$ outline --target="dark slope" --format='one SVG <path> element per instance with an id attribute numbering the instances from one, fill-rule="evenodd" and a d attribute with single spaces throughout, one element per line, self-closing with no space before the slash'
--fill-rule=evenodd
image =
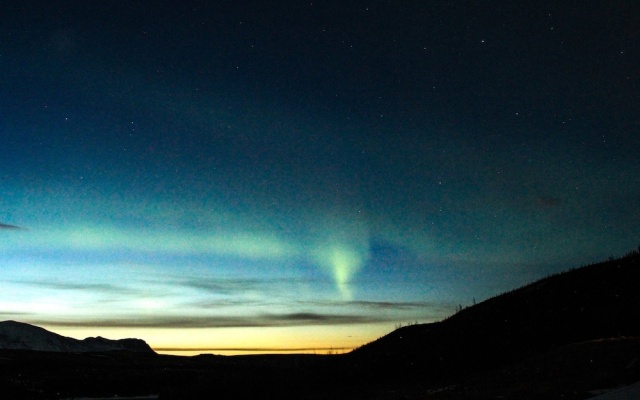
<path id="1" fill-rule="evenodd" d="M 311 355 L 254 356 L 221 356 L 207 355 L 187 357 L 135 352 L 73 353 L 0 349 L 0 399 L 42 400 L 79 398 L 123 398 L 156 395 L 161 399 L 198 399 L 271 399 L 276 400 L 309 398 L 308 393 L 324 390 L 327 383 L 308 372 L 329 356 Z"/>
<path id="2" fill-rule="evenodd" d="M 415 376 L 429 380 L 454 379 L 473 372 L 494 368 L 568 344 L 600 339 L 627 336 L 640 336 L 640 255 L 636 252 L 622 258 L 585 267 L 547 278 L 465 309 L 442 322 L 404 327 L 347 355 L 348 363 L 357 369 L 378 375 Z"/>
<path id="3" fill-rule="evenodd" d="M 500 398 L 525 400 L 534 399 L 584 399 L 596 394 L 629 385 L 640 380 L 640 366 L 637 361 L 640 354 L 640 338 L 613 338 L 577 343 L 559 347 L 514 363 L 508 364 L 498 369 L 479 373 L 449 388 L 430 394 L 429 398 L 446 400 L 461 399 L 495 399 Z"/>

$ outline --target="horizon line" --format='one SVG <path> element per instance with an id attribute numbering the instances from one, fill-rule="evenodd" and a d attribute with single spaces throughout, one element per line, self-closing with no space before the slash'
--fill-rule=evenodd
<path id="1" fill-rule="evenodd" d="M 310 347 L 288 348 L 266 347 L 247 348 L 237 347 L 195 347 L 191 348 L 185 347 L 151 347 L 155 351 L 232 351 L 249 352 L 253 351 L 257 352 L 274 351 L 288 352 L 297 351 L 343 351 L 356 349 L 354 347 Z"/>

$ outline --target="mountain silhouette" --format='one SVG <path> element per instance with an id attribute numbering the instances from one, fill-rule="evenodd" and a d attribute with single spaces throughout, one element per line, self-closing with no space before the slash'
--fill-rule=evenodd
<path id="1" fill-rule="evenodd" d="M 100 337 L 93 337 L 80 340 L 59 335 L 43 328 L 21 322 L 11 321 L 0 322 L 0 349 L 15 350 L 25 350 L 55 352 L 98 352 L 121 351 L 129 351 L 149 353 L 155 353 L 148 345 L 147 343 L 140 339 L 129 339 L 111 340 Z"/>

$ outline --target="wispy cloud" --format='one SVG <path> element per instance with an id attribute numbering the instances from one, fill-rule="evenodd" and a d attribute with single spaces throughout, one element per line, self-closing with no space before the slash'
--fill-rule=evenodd
<path id="1" fill-rule="evenodd" d="M 0 223 L 0 230 L 27 230 L 24 228 L 19 226 L 13 225 L 8 224 Z"/>
<path id="2" fill-rule="evenodd" d="M 32 315 L 31 313 L 25 312 L 20 312 L 4 310 L 0 310 L 0 320 L 5 318 L 6 317 L 12 318 L 15 317 L 23 317 Z"/>
<path id="3" fill-rule="evenodd" d="M 439 309 L 445 306 L 449 308 L 449 304 L 447 304 L 436 302 L 403 302 L 354 300 L 352 301 L 298 301 L 297 304 L 303 305 L 307 305 L 315 307 L 357 307 L 378 310 L 406 310 L 429 309 Z"/>
<path id="4" fill-rule="evenodd" d="M 118 328 L 238 328 L 273 327 L 320 326 L 345 325 L 352 325 L 393 322 L 385 318 L 365 315 L 351 315 L 308 313 L 285 313 L 281 314 L 261 314 L 249 316 L 159 316 L 140 315 L 114 318 L 85 318 L 74 320 L 34 318 L 29 320 L 30 323 L 55 327 L 62 327 L 85 328 L 89 327 Z"/>
<path id="5" fill-rule="evenodd" d="M 53 282 L 37 280 L 31 281 L 12 281 L 16 283 L 38 287 L 47 289 L 68 291 L 70 290 L 75 291 L 79 291 L 102 292 L 111 294 L 115 293 L 122 294 L 134 294 L 138 292 L 137 290 L 127 287 L 104 283 L 90 283 L 68 282 Z"/>
<path id="6" fill-rule="evenodd" d="M 265 286 L 265 281 L 263 280 L 252 278 L 244 278 L 214 279 L 216 280 L 208 279 L 204 280 L 202 277 L 185 277 L 183 278 L 178 278 L 172 283 L 174 284 L 201 291 L 221 295 L 234 295 L 243 292 L 261 289 Z"/>
<path id="7" fill-rule="evenodd" d="M 349 305 L 361 307 L 365 307 L 375 309 L 398 310 L 422 309 L 438 307 L 442 305 L 438 303 L 422 302 L 401 302 L 379 301 L 351 301 Z"/>
<path id="8" fill-rule="evenodd" d="M 417 320 L 425 322 L 439 320 L 450 314 L 453 307 L 450 303 L 442 302 L 419 301 L 415 302 L 377 301 L 356 300 L 350 301 L 340 301 L 323 300 L 319 301 L 298 301 L 294 303 L 298 306 L 304 306 L 316 310 L 325 310 L 325 312 L 332 310 L 352 310 L 359 314 L 365 314 L 375 316 L 381 320 L 385 319 L 390 322 L 395 322 L 409 320 L 413 321 Z"/>
<path id="9" fill-rule="evenodd" d="M 214 309 L 244 307 L 269 307 L 274 305 L 276 303 L 269 303 L 262 300 L 241 298 L 225 298 L 221 299 L 208 299 L 184 302 L 184 306 L 192 308 L 209 310 Z"/>
<path id="10" fill-rule="evenodd" d="M 177 277 L 172 280 L 164 280 L 163 283 L 197 290 L 206 293 L 218 295 L 236 295 L 249 292 L 271 293 L 276 292 L 282 293 L 283 290 L 290 290 L 299 285 L 308 284 L 312 282 L 311 278 L 293 277 L 267 278 L 207 278 L 205 279 L 201 276 L 191 276 L 187 277 Z"/>

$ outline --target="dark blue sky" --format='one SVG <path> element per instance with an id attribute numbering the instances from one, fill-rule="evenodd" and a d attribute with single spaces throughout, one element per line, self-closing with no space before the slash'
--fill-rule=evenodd
<path id="1" fill-rule="evenodd" d="M 338 331 L 353 329 L 355 339 L 334 337 L 331 345 L 358 346 L 401 320 L 434 320 L 448 315 L 458 303 L 468 304 L 551 273 L 627 252 L 638 245 L 640 214 L 640 7 L 635 1 L 458 2 L 322 1 L 293 2 L 121 1 L 94 2 L 23 1 L 3 6 L 0 33 L 0 222 L 28 230 L 0 229 L 0 252 L 6 273 L 1 281 L 0 314 L 61 328 L 145 327 L 156 332 L 181 326 L 219 331 L 291 328 L 304 346 L 319 346 L 309 333 L 319 325 Z M 17 305 L 9 293 L 27 293 L 28 300 Z M 186 347 L 158 336 L 154 345 Z M 255 348 L 247 335 L 238 346 Z M 263 346 L 283 346 L 280 338 Z"/>

